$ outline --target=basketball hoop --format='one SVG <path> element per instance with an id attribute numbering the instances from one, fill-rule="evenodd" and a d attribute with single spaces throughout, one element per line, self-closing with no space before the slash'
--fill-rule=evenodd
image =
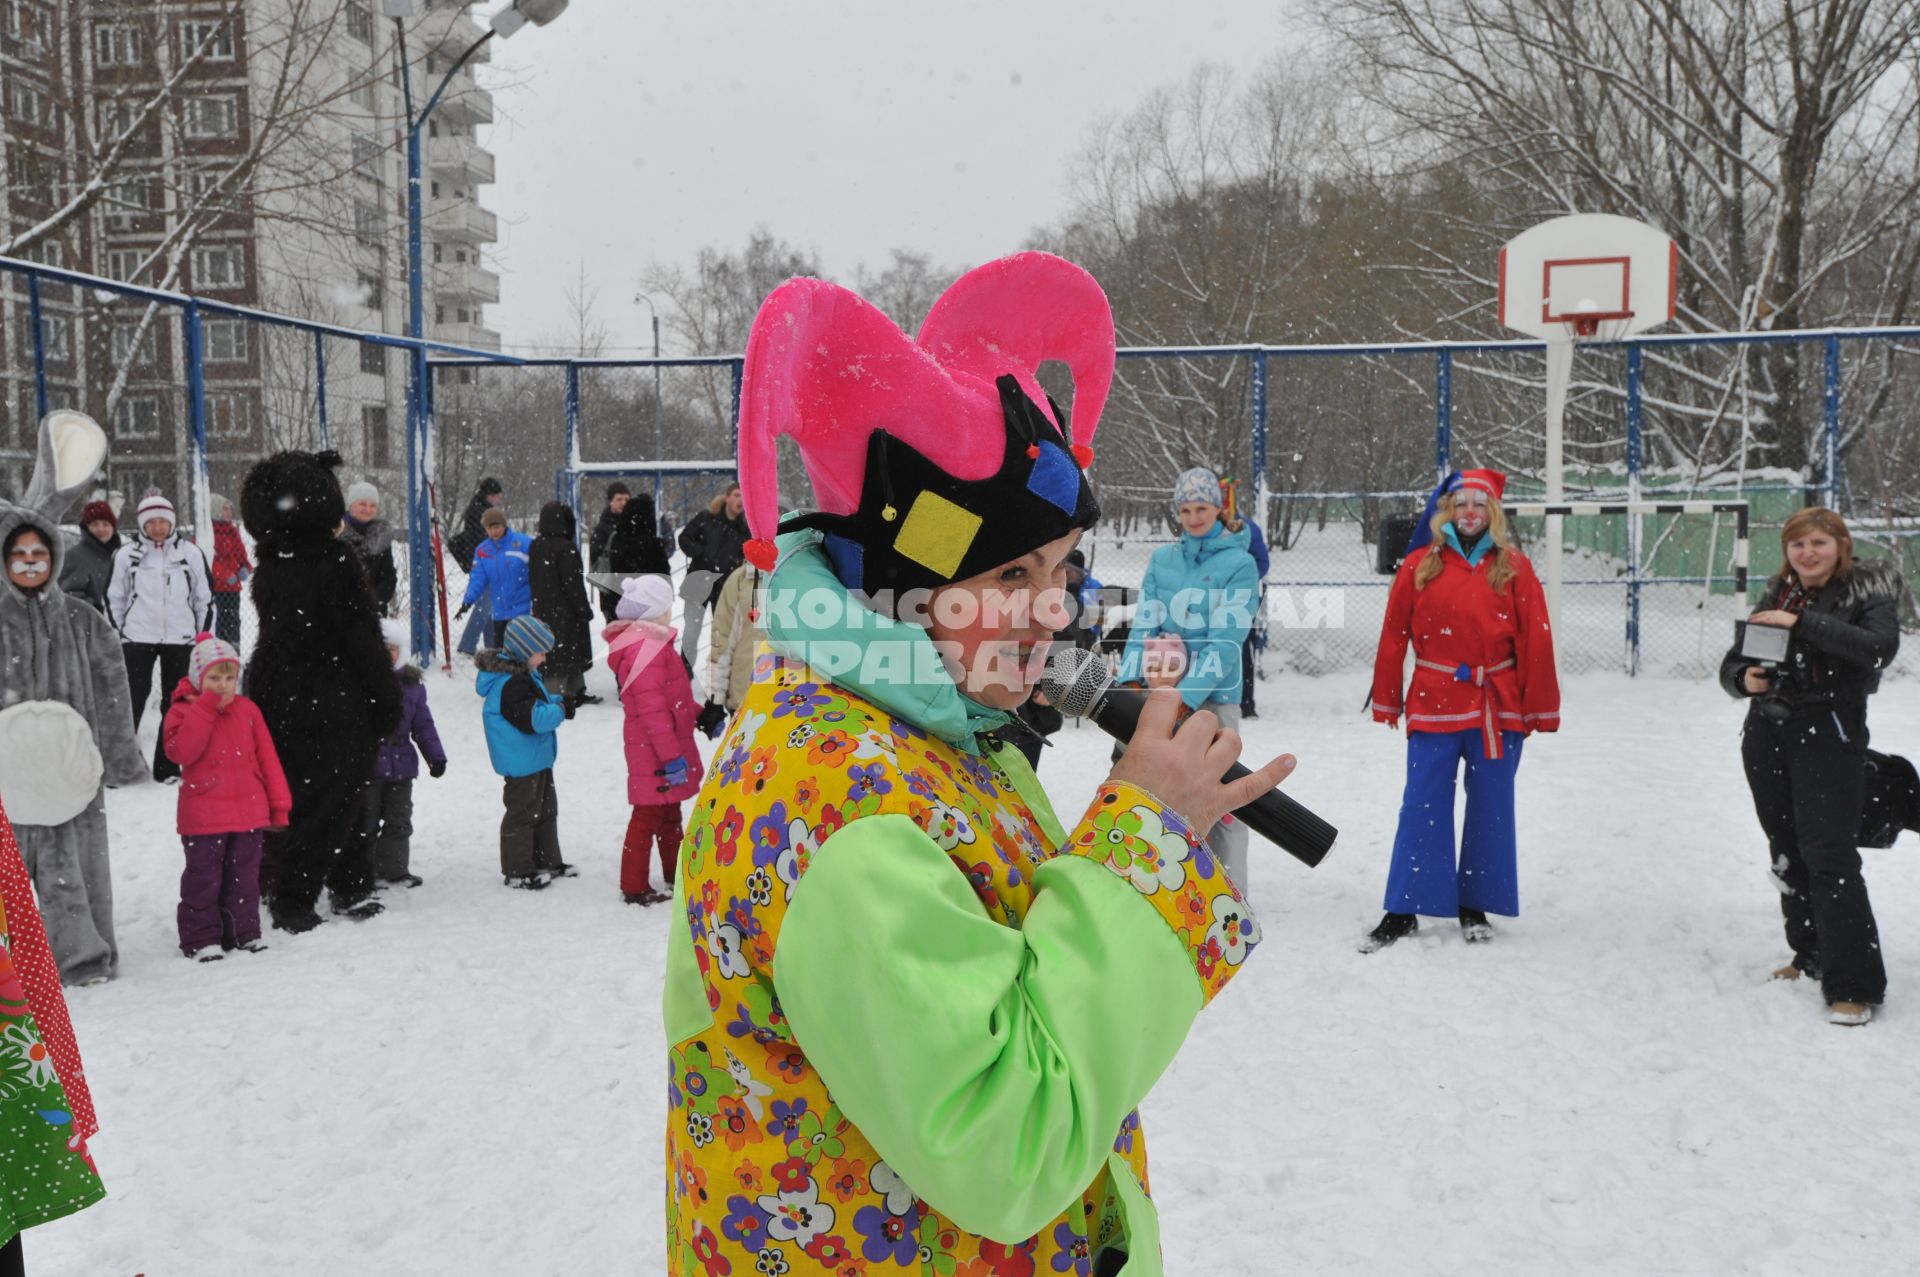
<path id="1" fill-rule="evenodd" d="M 1503 325 L 1546 341 L 1545 495 L 1550 504 L 1564 500 L 1563 417 L 1578 344 L 1594 340 L 1616 341 L 1674 319 L 1677 297 L 1677 248 L 1669 236 L 1652 226 L 1618 215 L 1575 215 L 1548 220 L 1518 235 L 1500 251 L 1498 305 Z M 1561 515 L 1548 515 L 1543 549 L 1549 616 L 1558 621 L 1562 568 Z"/>

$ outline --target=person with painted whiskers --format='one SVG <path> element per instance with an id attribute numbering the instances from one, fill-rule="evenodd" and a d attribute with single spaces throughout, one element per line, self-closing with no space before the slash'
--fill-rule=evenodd
<path id="1" fill-rule="evenodd" d="M 1394 727 L 1404 711 L 1407 719 L 1407 777 L 1385 895 L 1385 914 L 1360 951 L 1373 953 L 1418 930 L 1418 916 L 1457 917 L 1468 943 L 1485 943 L 1494 936 L 1486 914 L 1516 916 L 1519 909 L 1514 781 L 1526 736 L 1559 730 L 1560 702 L 1551 626 L 1542 590 L 1528 560 L 1512 547 L 1501 501 L 1506 475 L 1488 469 L 1450 473 L 1433 492 L 1391 588 L 1376 658 L 1371 706 L 1374 721 Z M 1466 806 L 1456 866 L 1454 832 L 1454 788 L 1464 762 Z M 1403 698 L 1403 671 L 1409 642 L 1416 658 L 1411 684 Z"/>
<path id="2" fill-rule="evenodd" d="M 1064 623 L 1065 560 L 1100 513 L 1085 471 L 1114 368 L 1113 321 L 1103 292 L 1084 270 L 1044 253 L 1025 253 L 980 267 L 951 286 L 912 339 L 860 297 L 822 280 L 792 279 L 766 298 L 751 329 L 744 369 L 739 463 L 751 561 L 767 573 L 766 652 L 692 808 L 676 877 L 664 1020 L 670 1053 L 666 1269 L 679 1277 L 724 1270 L 824 1277 L 858 1265 L 1156 1276 L 1163 1271 L 1137 1105 L 1173 1058 L 1203 1007 L 1244 967 L 1260 930 L 1205 836 L 1223 813 L 1279 782 L 1294 766 L 1283 756 L 1231 786 L 1219 782 L 1240 742 L 1204 711 L 1175 728 L 1177 693 L 1153 694 L 1129 749 L 1076 821 L 1061 822 L 1020 752 L 991 735 L 1031 693 L 1052 632 Z M 818 507 L 778 524 L 776 437 L 797 442 Z M 1034 379 L 1049 358 L 1068 364 L 1076 390 L 1071 430 Z"/>
<path id="3" fill-rule="evenodd" d="M 1791 962 L 1773 972 L 1774 980 L 1818 979 L 1831 1023 L 1850 1027 L 1868 1024 L 1885 998 L 1887 974 L 1876 921 L 1862 871 L 1857 839 L 1866 791 L 1867 701 L 1899 649 L 1903 581 L 1893 561 L 1855 559 L 1853 541 L 1842 516 L 1823 507 L 1796 511 L 1781 529 L 1782 564 L 1749 622 L 1790 629 L 1787 658 L 1777 670 L 1757 665 L 1736 646 L 1723 657 L 1719 682 L 1732 697 L 1751 699 L 1741 741 L 1743 764 L 1759 821 L 1769 845 Z"/>

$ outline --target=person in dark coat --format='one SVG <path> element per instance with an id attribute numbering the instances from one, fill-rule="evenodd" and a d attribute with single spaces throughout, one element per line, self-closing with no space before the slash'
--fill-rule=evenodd
<path id="1" fill-rule="evenodd" d="M 618 516 L 610 538 L 605 572 L 620 578 L 644 575 L 671 576 L 668 548 L 656 533 L 656 515 L 652 496 L 643 492 L 631 495 Z M 616 619 L 615 610 L 620 595 L 603 591 L 601 595 L 602 613 L 609 624 Z"/>
<path id="2" fill-rule="evenodd" d="M 104 613 L 106 609 L 106 597 L 112 574 L 114 557 L 122 543 L 112 506 L 104 500 L 95 500 L 84 505 L 81 516 L 82 536 L 68 549 L 59 582 L 62 591 L 71 597 L 78 598 Z"/>
<path id="3" fill-rule="evenodd" d="M 431 778 L 444 776 L 448 760 L 427 701 L 427 691 L 420 668 L 409 661 L 409 628 L 404 620 L 389 618 L 381 621 L 382 635 L 394 666 L 402 697 L 400 723 L 378 748 L 372 779 L 364 796 L 361 819 L 355 836 L 365 845 L 356 854 L 370 856 L 375 879 L 384 885 L 421 886 L 424 880 L 410 869 L 414 780 L 418 779 L 420 759 L 425 758 Z"/>
<path id="4" fill-rule="evenodd" d="M 563 699 L 575 705 L 598 702 L 585 691 L 585 673 L 592 665 L 593 610 L 587 595 L 573 511 L 567 504 L 557 501 L 543 505 L 530 557 L 531 612 L 554 632 L 554 645 L 544 665 L 549 684 L 560 689 Z"/>
<path id="5" fill-rule="evenodd" d="M 1744 655 L 1738 641 L 1722 660 L 1720 682 L 1729 695 L 1751 701 L 1742 736 L 1742 758 L 1757 816 L 1767 839 L 1792 962 L 1772 973 L 1776 980 L 1819 979 L 1832 1023 L 1855 1026 L 1869 1022 L 1884 999 L 1888 976 L 1857 844 L 1866 792 L 1867 701 L 1899 649 L 1902 579 L 1893 561 L 1854 559 L 1851 535 L 1839 514 L 1815 506 L 1795 512 L 1782 527 L 1783 564 L 1747 624 L 1782 627 L 1790 631 L 1785 661 L 1772 669 Z"/>
<path id="6" fill-rule="evenodd" d="M 453 555 L 463 574 L 471 577 L 476 550 L 488 537 L 482 521 L 487 511 L 500 505 L 503 499 L 503 489 L 500 481 L 492 477 L 486 477 L 481 480 L 475 493 L 465 508 L 460 528 L 447 542 L 447 549 Z M 459 640 L 458 651 L 469 656 L 475 651 L 481 636 L 490 633 L 492 616 L 484 597 L 475 606 Z"/>
<path id="7" fill-rule="evenodd" d="M 604 506 L 597 518 L 589 540 L 589 570 L 596 572 L 608 572 L 607 559 L 609 547 L 620 515 L 630 499 L 631 489 L 623 482 L 613 482 L 607 486 Z"/>
<path id="8" fill-rule="evenodd" d="M 346 492 L 347 511 L 340 533 L 341 538 L 353 546 L 366 572 L 371 593 L 379 610 L 386 615 L 397 590 L 397 569 L 393 552 L 394 533 L 391 524 L 380 516 L 381 502 L 376 486 L 365 480 L 350 485 Z"/>
<path id="9" fill-rule="evenodd" d="M 695 661 L 706 610 L 711 607 L 727 577 L 744 561 L 744 546 L 751 535 L 746 524 L 740 484 L 732 483 L 682 529 L 677 542 L 690 561 L 680 590 L 683 602 L 682 653 L 688 661 Z"/>
<path id="10" fill-rule="evenodd" d="M 295 934 L 320 925 L 316 907 L 323 886 L 330 890 L 332 912 L 361 920 L 378 912 L 369 857 L 348 854 L 380 743 L 400 721 L 401 697 L 364 575 L 350 548 L 335 537 L 346 508 L 334 471 L 341 462 L 336 452 L 282 451 L 254 465 L 243 482 L 242 518 L 261 556 L 250 592 L 259 624 L 255 650 L 247 666 L 245 692 L 259 707 L 275 740 L 294 800 L 288 829 L 267 835 L 261 885 L 275 927 Z"/>

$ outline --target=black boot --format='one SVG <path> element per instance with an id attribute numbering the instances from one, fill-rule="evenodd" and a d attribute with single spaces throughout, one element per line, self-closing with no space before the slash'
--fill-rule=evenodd
<path id="1" fill-rule="evenodd" d="M 1374 953 L 1418 931 L 1418 918 L 1412 914 L 1388 912 L 1363 943 L 1359 951 L 1364 954 Z"/>
<path id="2" fill-rule="evenodd" d="M 1462 907 L 1459 911 L 1459 920 L 1465 940 L 1470 944 L 1488 943 L 1493 937 L 1494 933 L 1484 911 Z"/>
<path id="3" fill-rule="evenodd" d="M 365 921 L 383 912 L 385 905 L 373 898 L 373 893 L 370 889 L 364 891 L 330 892 L 330 910 L 334 915 L 347 917 L 355 921 Z"/>
<path id="4" fill-rule="evenodd" d="M 295 934 L 311 931 L 321 925 L 323 920 L 311 906 L 283 906 L 276 903 L 268 906 L 272 927 Z"/>

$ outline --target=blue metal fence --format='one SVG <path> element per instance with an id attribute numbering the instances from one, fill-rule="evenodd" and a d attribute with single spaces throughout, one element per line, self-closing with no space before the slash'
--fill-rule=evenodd
<path id="1" fill-rule="evenodd" d="M 324 447 L 334 436 L 329 414 L 327 340 L 334 339 L 407 352 L 407 519 L 411 587 L 408 597 L 416 652 L 429 657 L 435 649 L 428 483 L 434 420 L 434 376 L 412 375 L 422 359 L 433 369 L 518 369 L 528 375 L 561 376 L 565 381 L 566 455 L 555 458 L 556 496 L 579 508 L 583 477 L 686 477 L 724 473 L 731 468 L 741 369 L 740 357 L 536 360 L 310 321 L 221 301 L 135 285 L 1 257 L 0 272 L 26 280 L 33 399 L 42 415 L 51 407 L 43 284 L 57 284 L 153 303 L 178 313 L 182 327 L 188 449 L 195 482 L 192 507 L 196 529 L 208 528 L 205 318 L 212 316 L 311 335 L 316 437 Z M 1269 460 L 1274 360 L 1432 359 L 1432 462 L 1438 472 L 1450 468 L 1456 449 L 1456 361 L 1462 356 L 1540 352 L 1544 343 L 1525 341 L 1363 343 L 1311 346 L 1256 345 L 1130 348 L 1119 352 L 1123 362 L 1159 360 L 1247 360 L 1245 455 L 1253 480 L 1256 510 L 1269 511 L 1275 502 L 1403 499 L 1397 491 L 1307 492 L 1271 488 Z M 595 402 L 583 385 L 583 374 L 603 375 L 611 371 L 727 368 L 732 390 L 723 451 L 709 457 L 669 457 L 661 439 L 597 438 L 598 457 L 583 456 L 582 439 L 594 426 Z M 1594 343 L 1587 349 L 1623 354 L 1626 499 L 1642 500 L 1645 354 L 1664 348 L 1820 343 L 1823 351 L 1823 477 L 1817 493 L 1826 504 L 1836 505 L 1840 478 L 1844 343 L 1896 343 L 1920 338 L 1920 327 L 1646 336 L 1619 343 Z M 1641 545 L 1637 526 L 1631 533 L 1624 590 L 1627 669 L 1634 669 L 1642 636 Z M 11 383 L 24 372 L 0 356 L 0 370 Z"/>

